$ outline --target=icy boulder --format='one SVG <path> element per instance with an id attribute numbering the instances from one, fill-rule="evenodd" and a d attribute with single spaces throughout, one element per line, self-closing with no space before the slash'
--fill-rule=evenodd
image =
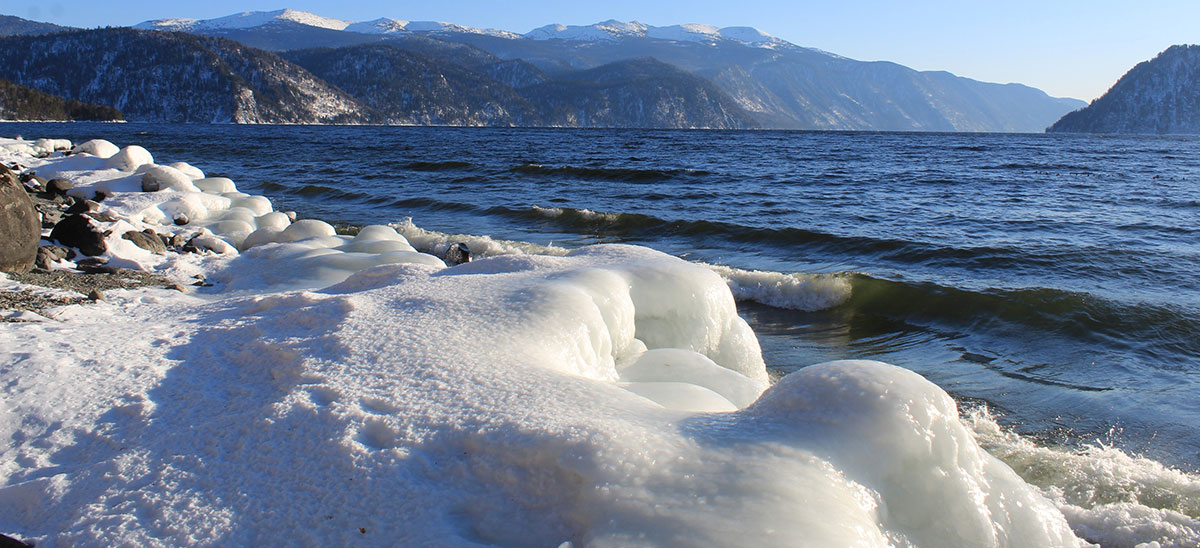
<path id="1" fill-rule="evenodd" d="M 96 157 L 106 159 L 116 155 L 121 149 L 107 140 L 99 139 L 93 139 L 80 144 L 71 149 L 72 154 L 86 153 Z"/>
<path id="2" fill-rule="evenodd" d="M 201 178 L 194 181 L 195 185 L 202 191 L 217 194 L 237 192 L 236 186 L 232 180 L 222 177 L 215 177 L 211 178 Z"/>
<path id="3" fill-rule="evenodd" d="M 44 139 L 37 139 L 32 147 L 34 152 L 41 155 L 47 155 L 55 152 L 68 150 L 72 148 L 72 144 L 70 140 L 64 139 Z"/>
<path id="4" fill-rule="evenodd" d="M 139 167 L 146 164 L 153 164 L 154 160 L 151 154 L 145 148 L 136 145 L 132 145 L 124 148 L 107 159 L 105 163 L 105 167 L 122 171 L 134 171 Z"/>
<path id="5" fill-rule="evenodd" d="M 205 175 L 203 171 L 185 162 L 175 162 L 168 165 L 173 168 L 182 172 L 192 179 L 197 180 L 204 179 Z"/>
<path id="6" fill-rule="evenodd" d="M 336 232 L 333 226 L 322 221 L 309 219 L 299 220 L 289 226 L 280 233 L 277 239 L 280 242 L 289 242 L 311 238 L 336 236 Z"/>
<path id="7" fill-rule="evenodd" d="M 875 500 L 866 505 L 884 536 L 905 545 L 929 547 L 984 546 L 1081 546 L 1058 509 L 1008 467 L 979 447 L 959 417 L 955 403 L 945 392 L 916 373 L 883 363 L 868 361 L 842 361 L 807 367 L 782 379 L 745 412 L 748 420 L 740 427 L 765 433 L 768 439 L 806 450 L 832 464 L 846 479 L 869 490 Z"/>
<path id="8" fill-rule="evenodd" d="M 149 164 L 145 164 L 137 168 L 136 173 L 141 173 L 141 187 L 144 192 L 156 192 L 162 190 L 172 190 L 182 192 L 199 192 L 199 190 L 188 175 L 181 171 L 172 167 Z"/>

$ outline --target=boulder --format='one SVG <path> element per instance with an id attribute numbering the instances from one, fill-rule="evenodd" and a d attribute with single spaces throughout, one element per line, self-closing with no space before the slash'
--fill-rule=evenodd
<path id="1" fill-rule="evenodd" d="M 38 209 L 41 217 L 41 228 L 51 228 L 63 219 L 63 212 L 54 209 L 50 209 Z"/>
<path id="2" fill-rule="evenodd" d="M 0 164 L 0 271 L 21 273 L 28 272 L 33 268 L 41 235 L 41 226 L 40 217 L 31 199 L 16 174 Z"/>
<path id="3" fill-rule="evenodd" d="M 67 214 L 81 214 L 98 211 L 101 205 L 96 201 L 83 199 L 77 199 L 66 211 Z"/>
<path id="4" fill-rule="evenodd" d="M 469 262 L 471 261 L 470 251 L 468 247 L 465 243 L 455 243 L 449 247 L 445 255 L 444 260 L 449 266 L 453 266 Z"/>
<path id="5" fill-rule="evenodd" d="M 123 234 L 122 238 L 130 241 L 139 247 L 148 250 L 155 254 L 162 254 L 166 252 L 166 247 L 161 239 L 153 231 L 149 231 L 149 233 L 132 230 Z"/>
<path id="6" fill-rule="evenodd" d="M 82 215 L 70 215 L 55 225 L 50 234 L 50 238 L 66 246 L 76 248 L 85 255 L 92 256 L 101 255 L 107 251 L 107 245 L 104 240 L 105 236 L 91 221 L 89 217 Z"/>
<path id="7" fill-rule="evenodd" d="M 51 270 L 52 265 L 60 260 L 71 258 L 74 253 L 67 248 L 55 245 L 46 245 L 38 248 L 37 255 L 35 262 L 35 267 L 42 270 Z"/>
<path id="8" fill-rule="evenodd" d="M 45 192 L 54 195 L 65 195 L 67 191 L 71 190 L 73 188 L 73 184 L 69 181 L 60 178 L 56 178 L 48 181 L 45 186 Z"/>

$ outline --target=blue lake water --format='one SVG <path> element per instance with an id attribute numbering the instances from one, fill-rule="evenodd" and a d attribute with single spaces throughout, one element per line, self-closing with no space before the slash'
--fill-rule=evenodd
<path id="1" fill-rule="evenodd" d="M 1002 422 L 1049 444 L 1106 443 L 1192 471 L 1200 466 L 1200 137 L 1133 137 L 1064 135 L 598 130 L 110 124 L 0 124 L 0 134 L 144 145 L 160 163 L 184 161 L 235 180 L 241 190 L 268 195 L 279 209 L 352 225 L 411 219 L 422 228 L 568 246 L 602 242 L 635 243 L 694 260 L 746 269 L 844 275 L 852 285 L 852 296 L 841 305 L 812 313 L 743 302 L 740 309 L 759 335 L 768 365 L 781 373 L 835 358 L 877 359 L 907 367 L 936 382 L 966 405 L 987 404 L 1002 416 Z"/>

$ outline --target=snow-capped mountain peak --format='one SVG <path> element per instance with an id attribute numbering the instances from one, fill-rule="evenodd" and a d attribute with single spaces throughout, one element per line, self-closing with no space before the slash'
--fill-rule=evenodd
<path id="1" fill-rule="evenodd" d="M 361 22 L 347 21 L 324 17 L 308 12 L 289 9 L 270 11 L 245 12 L 212 19 L 173 18 L 145 21 L 133 27 L 141 30 L 192 31 L 249 29 L 277 22 L 289 22 L 319 28 L 368 34 L 391 34 L 411 32 L 437 33 L 442 32 L 484 34 L 506 38 L 521 38 L 519 34 L 492 29 L 479 29 L 450 23 L 431 21 L 412 21 L 384 18 Z"/>
<path id="2" fill-rule="evenodd" d="M 404 20 L 400 20 L 389 18 L 381 18 L 369 21 L 359 22 L 352 23 L 343 29 L 350 32 L 356 32 L 366 34 L 392 34 L 408 32 L 407 26 L 411 22 Z"/>
<path id="3" fill-rule="evenodd" d="M 699 24 L 687 24 L 658 27 L 634 21 L 626 22 L 610 20 L 590 25 L 569 25 L 553 24 L 540 27 L 524 35 L 527 38 L 537 40 L 600 41 L 615 41 L 627 37 L 644 37 L 665 40 L 703 42 L 713 42 L 723 40 L 730 40 L 762 47 L 771 47 L 785 42 L 753 27 L 731 27 L 719 28 L 711 25 Z"/>
<path id="4" fill-rule="evenodd" d="M 282 10 L 243 12 L 213 19 L 201 20 L 185 18 L 172 18 L 148 21 L 138 24 L 134 28 L 149 30 L 177 30 L 182 31 L 228 29 L 248 29 L 279 21 L 286 21 L 310 26 L 335 30 L 344 30 L 351 22 L 321 16 L 308 12 L 289 9 Z"/>

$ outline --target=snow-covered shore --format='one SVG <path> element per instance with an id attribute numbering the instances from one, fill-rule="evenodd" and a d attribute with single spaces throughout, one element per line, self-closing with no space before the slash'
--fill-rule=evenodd
<path id="1" fill-rule="evenodd" d="M 946 392 L 912 372 L 877 362 L 841 362 L 811 366 L 769 385 L 757 339 L 736 310 L 730 283 L 714 270 L 640 247 L 609 245 L 539 254 L 509 253 L 490 239 L 470 243 L 484 258 L 449 268 L 434 254 L 449 243 L 414 227 L 365 226 L 356 236 L 340 235 L 322 221 L 292 221 L 262 197 L 239 193 L 233 180 L 210 178 L 186 163 L 158 167 L 146 150 L 89 141 L 63 157 L 64 142 L 0 141 L 0 160 L 71 181 L 81 199 L 104 193 L 109 264 L 155 271 L 186 281 L 199 273 L 217 285 L 190 293 L 148 288 L 111 291 L 106 302 L 56 309 L 53 321 L 8 324 L 0 332 L 0 377 L 5 385 L 0 425 L 0 505 L 0 532 L 45 546 L 105 545 L 704 546 L 1080 546 L 1062 509 L 981 447 Z M 205 252 L 155 254 L 120 236 L 145 229 L 185 237 Z M 1140 539 L 1189 534 L 1187 517 L 1159 516 Z M 1136 536 L 1114 526 L 1088 536 L 1131 546 Z M 1103 516 L 1082 509 L 1071 524 L 1098 522 Z"/>

